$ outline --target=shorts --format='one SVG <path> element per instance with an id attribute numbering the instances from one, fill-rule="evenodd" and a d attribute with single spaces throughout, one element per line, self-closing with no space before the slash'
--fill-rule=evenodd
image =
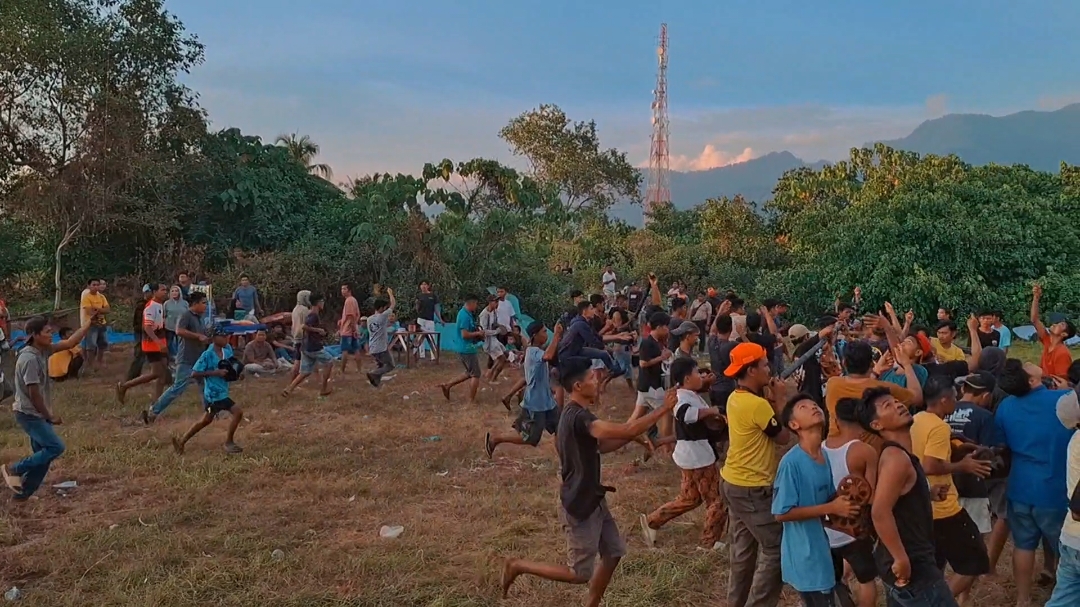
<path id="1" fill-rule="evenodd" d="M 149 352 L 144 350 L 144 355 L 147 362 L 151 364 L 160 362 L 165 361 L 167 356 L 166 353 L 160 352 L 159 351 Z"/>
<path id="2" fill-rule="evenodd" d="M 878 576 L 877 568 L 873 553 L 873 542 L 867 538 L 860 538 L 848 544 L 830 549 L 837 580 L 842 580 L 845 561 L 850 565 L 856 579 L 861 584 L 872 583 Z"/>
<path id="3" fill-rule="evenodd" d="M 91 325 L 88 330 L 84 338 L 84 348 L 88 351 L 106 350 L 108 348 L 107 333 L 107 325 Z"/>
<path id="4" fill-rule="evenodd" d="M 333 357 L 323 349 L 316 352 L 301 352 L 300 374 L 311 374 L 318 365 L 328 365 L 333 363 Z"/>
<path id="5" fill-rule="evenodd" d="M 206 404 L 206 412 L 213 416 L 223 411 L 231 411 L 235 404 L 230 398 L 226 398 Z"/>
<path id="6" fill-rule="evenodd" d="M 462 363 L 465 369 L 467 375 L 471 378 L 479 378 L 481 374 L 480 366 L 477 354 L 472 353 L 470 354 L 461 354 L 460 357 Z"/>
<path id="7" fill-rule="evenodd" d="M 996 519 L 1007 520 L 1007 479 L 989 479 L 985 481 L 988 492 L 991 511 Z"/>
<path id="8" fill-rule="evenodd" d="M 360 351 L 360 345 L 359 338 L 355 336 L 341 336 L 340 341 L 340 346 L 342 353 L 354 354 Z"/>
<path id="9" fill-rule="evenodd" d="M 1056 555 L 1059 551 L 1059 540 L 1065 518 L 1069 514 L 1067 509 L 1040 508 L 1008 500 L 1008 520 L 1015 549 L 1029 551 L 1036 551 L 1041 539 L 1046 548 Z"/>
<path id="10" fill-rule="evenodd" d="M 646 392 L 637 391 L 637 395 L 636 406 L 643 406 L 651 410 L 655 410 L 662 407 L 665 399 L 665 393 L 663 390 L 654 388 Z"/>
<path id="11" fill-rule="evenodd" d="M 553 436 L 557 433 L 559 418 L 559 412 L 557 408 L 541 411 L 532 411 L 523 408 L 513 425 L 526 443 L 532 446 L 538 445 L 544 431 Z"/>
<path id="12" fill-rule="evenodd" d="M 595 560 L 598 554 L 601 558 L 620 558 L 626 554 L 626 546 L 605 500 L 601 500 L 600 505 L 585 519 L 579 520 L 570 515 L 560 504 L 559 515 L 566 535 L 567 545 L 568 566 L 574 571 L 578 579 L 585 580 L 591 579 L 595 566 Z"/>
<path id="13" fill-rule="evenodd" d="M 936 550 L 936 559 L 938 568 L 943 570 L 947 562 L 957 575 L 976 576 L 986 574 L 990 571 L 987 549 L 978 528 L 966 511 L 962 510 L 949 518 L 933 520 L 933 528 Z"/>
<path id="14" fill-rule="evenodd" d="M 484 348 L 486 354 L 493 360 L 497 360 L 505 355 L 506 349 L 504 345 L 498 341 L 494 341 L 489 345 Z"/>
<path id="15" fill-rule="evenodd" d="M 969 498 L 959 497 L 959 503 L 972 519 L 981 534 L 990 534 L 993 525 L 989 498 Z"/>

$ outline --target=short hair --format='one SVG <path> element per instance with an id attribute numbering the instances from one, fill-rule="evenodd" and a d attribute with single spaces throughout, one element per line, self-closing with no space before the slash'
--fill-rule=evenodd
<path id="1" fill-rule="evenodd" d="M 733 331 L 733 322 L 731 316 L 725 314 L 718 316 L 715 322 L 716 329 L 720 333 L 727 334 Z"/>
<path id="2" fill-rule="evenodd" d="M 846 345 L 844 356 L 844 362 L 849 374 L 863 375 L 869 372 L 873 364 L 873 351 L 869 343 L 863 340 L 857 340 Z"/>
<path id="3" fill-rule="evenodd" d="M 686 300 L 680 297 L 677 297 L 672 300 L 671 307 L 673 312 L 680 309 L 684 308 L 686 305 Z"/>
<path id="4" fill-rule="evenodd" d="M 61 337 L 62 338 L 66 338 L 73 333 L 72 329 L 68 327 L 64 327 L 60 329 L 59 333 Z"/>
<path id="5" fill-rule="evenodd" d="M 763 305 L 766 309 L 770 309 L 779 305 L 780 305 L 780 300 L 773 298 L 767 298 L 763 301 Z"/>
<path id="6" fill-rule="evenodd" d="M 950 331 L 955 332 L 958 330 L 956 323 L 950 320 L 943 320 L 937 324 L 935 330 L 939 330 L 943 328 L 948 328 Z"/>
<path id="7" fill-rule="evenodd" d="M 206 294 L 202 292 L 194 291 L 189 294 L 188 299 L 188 305 L 195 305 L 202 302 L 206 300 Z"/>
<path id="8" fill-rule="evenodd" d="M 752 312 L 746 315 L 746 329 L 751 332 L 756 332 L 761 329 L 763 320 L 761 315 L 756 312 Z"/>
<path id="9" fill-rule="evenodd" d="M 842 421 L 848 423 L 859 424 L 859 419 L 857 413 L 860 401 L 858 398 L 839 398 L 835 407 L 835 416 L 838 421 Z"/>
<path id="10" fill-rule="evenodd" d="M 584 295 L 582 291 L 578 289 L 575 289 L 571 291 L 569 295 L 571 299 L 581 297 L 585 296 Z"/>
<path id="11" fill-rule="evenodd" d="M 690 358 L 680 357 L 672 362 L 669 371 L 673 385 L 682 385 L 689 374 L 696 372 L 698 366 L 696 360 Z"/>
<path id="12" fill-rule="evenodd" d="M 591 360 L 582 358 L 572 358 L 572 359 L 560 362 L 559 368 L 559 383 L 566 392 L 572 392 L 574 384 L 584 379 L 591 371 Z"/>
<path id="13" fill-rule="evenodd" d="M 589 298 L 590 305 L 595 306 L 603 304 L 605 300 L 603 295 L 597 294 L 592 294 Z"/>
<path id="14" fill-rule="evenodd" d="M 352 291 L 352 287 L 350 283 L 346 282 L 342 282 L 341 286 L 346 288 L 347 289 L 351 292 Z"/>
<path id="15" fill-rule="evenodd" d="M 250 279 L 249 275 L 246 273 L 242 273 L 239 275 L 239 279 L 241 280 L 246 279 Z"/>
<path id="16" fill-rule="evenodd" d="M 374 300 L 373 305 L 375 309 L 380 309 L 389 307 L 389 302 L 387 299 L 379 297 Z M 312 301 L 314 305 L 314 298 L 313 298 Z M 320 296 L 320 300 L 322 299 Z"/>
<path id="17" fill-rule="evenodd" d="M 856 416 L 860 425 L 867 431 L 877 434 L 877 431 L 872 428 L 872 422 L 877 419 L 876 401 L 882 397 L 891 395 L 890 389 L 886 387 L 876 387 L 866 389 L 863 393 L 862 398 L 859 402 L 856 411 Z"/>
<path id="18" fill-rule="evenodd" d="M 951 377 L 946 375 L 932 375 L 928 379 L 923 387 L 924 402 L 928 404 L 948 396 L 951 391 L 954 396 L 956 388 L 955 384 Z"/>
<path id="19" fill-rule="evenodd" d="M 309 299 L 311 306 L 313 307 L 323 302 L 324 300 L 323 296 L 318 294 L 312 294 Z M 375 301 L 376 307 L 378 307 L 378 300 Z"/>
<path id="20" fill-rule="evenodd" d="M 649 319 L 648 323 L 651 329 L 655 329 L 660 327 L 669 325 L 671 320 L 670 316 L 664 312 L 660 311 L 653 314 Z"/>
<path id="21" fill-rule="evenodd" d="M 805 400 L 810 400 L 820 407 L 814 399 L 809 395 L 805 393 L 799 393 L 789 398 L 781 412 L 780 417 L 780 423 L 783 428 L 788 428 L 789 424 L 792 419 L 796 405 Z"/>
<path id="22" fill-rule="evenodd" d="M 98 279 L 96 278 L 91 278 L 87 280 L 87 286 L 89 286 L 96 282 L 98 282 Z"/>
<path id="23" fill-rule="evenodd" d="M 588 301 L 582 301 L 577 304 L 577 312 L 580 313 L 594 306 Z"/>
<path id="24" fill-rule="evenodd" d="M 474 302 L 478 301 L 478 297 L 474 294 L 469 294 L 465 296 L 464 301 L 467 302 Z"/>
<path id="25" fill-rule="evenodd" d="M 1023 396 L 1030 392 L 1031 387 L 1029 382 L 1030 378 L 1023 366 L 1024 363 L 1020 359 L 1010 358 L 1005 361 L 1005 365 L 998 377 L 998 387 L 1007 394 L 1018 397 Z"/>

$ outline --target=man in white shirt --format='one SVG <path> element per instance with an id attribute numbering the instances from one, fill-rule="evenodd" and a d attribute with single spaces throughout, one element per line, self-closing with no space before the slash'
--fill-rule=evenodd
<path id="1" fill-rule="evenodd" d="M 613 306 L 616 293 L 616 284 L 617 278 L 610 265 L 604 267 L 605 269 L 602 278 L 602 289 L 605 300 L 606 307 L 609 308 Z"/>
<path id="2" fill-rule="evenodd" d="M 488 305 L 481 311 L 478 319 L 479 327 L 484 333 L 483 348 L 489 359 L 489 369 L 488 382 L 495 382 L 506 362 L 505 348 L 503 342 L 510 326 L 502 323 L 499 311 L 503 303 L 510 303 L 496 296 L 489 296 Z M 499 292 L 505 295 L 505 289 L 499 289 Z"/>
<path id="3" fill-rule="evenodd" d="M 677 387 L 674 415 L 676 444 L 671 458 L 681 470 L 682 477 L 679 497 L 660 507 L 648 516 L 640 514 L 640 522 L 645 541 L 651 548 L 655 543 L 657 530 L 669 521 L 705 503 L 707 507 L 701 541 L 704 548 L 717 548 L 726 527 L 726 512 L 720 494 L 720 475 L 716 464 L 717 456 L 711 438 L 716 435 L 715 424 L 721 421 L 720 411 L 710 406 L 697 393 L 704 388 L 704 380 L 699 372 L 696 361 L 691 358 L 680 358 L 671 363 L 670 373 L 673 385 Z"/>
<path id="4" fill-rule="evenodd" d="M 1080 605 L 1080 432 L 1075 432 L 1069 442 L 1067 453 L 1066 488 L 1070 497 L 1069 510 L 1065 518 L 1060 537 L 1060 549 L 1055 588 L 1045 607 L 1068 607 Z M 1074 394 L 1072 398 L 1063 398 L 1058 401 L 1057 410 L 1059 421 L 1067 428 L 1073 429 L 1080 428 L 1080 404 Z"/>

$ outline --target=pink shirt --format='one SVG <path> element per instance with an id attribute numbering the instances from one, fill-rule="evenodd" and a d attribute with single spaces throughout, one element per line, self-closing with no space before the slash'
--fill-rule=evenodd
<path id="1" fill-rule="evenodd" d="M 339 323 L 339 332 L 341 336 L 348 337 L 358 337 L 357 325 L 360 315 L 359 305 L 355 297 L 350 296 L 345 300 L 342 317 Z M 352 318 L 347 318 L 351 315 Z"/>

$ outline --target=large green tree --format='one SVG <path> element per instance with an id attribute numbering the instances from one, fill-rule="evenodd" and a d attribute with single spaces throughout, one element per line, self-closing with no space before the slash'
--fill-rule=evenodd
<path id="1" fill-rule="evenodd" d="M 586 210 L 602 214 L 615 202 L 624 199 L 640 203 L 641 174 L 627 160 L 626 154 L 614 148 L 602 150 L 595 122 L 574 122 L 556 105 L 542 105 L 513 119 L 500 131 L 500 135 L 510 146 L 514 153 L 524 156 L 529 162 L 533 174 L 541 183 L 556 185 L 567 211 L 572 212 Z"/>

